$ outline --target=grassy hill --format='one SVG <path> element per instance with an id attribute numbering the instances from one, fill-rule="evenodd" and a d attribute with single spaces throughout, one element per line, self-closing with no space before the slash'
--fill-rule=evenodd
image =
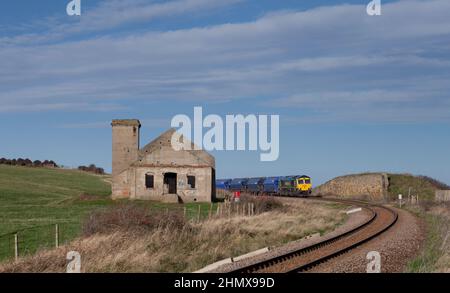
<path id="1" fill-rule="evenodd" d="M 429 177 L 425 176 L 416 176 L 409 174 L 388 174 L 389 180 L 389 186 L 388 190 L 389 196 L 391 200 L 395 200 L 398 198 L 398 194 L 401 194 L 406 197 L 409 193 L 409 189 L 411 188 L 411 195 L 419 195 L 420 199 L 425 200 L 433 200 L 435 196 L 435 191 L 442 189 L 450 189 L 450 187 L 443 183 Z"/>
<path id="2" fill-rule="evenodd" d="M 55 242 L 54 231 L 56 222 L 60 225 L 61 242 L 71 239 L 79 233 L 81 222 L 86 215 L 95 208 L 112 204 L 109 198 L 111 191 L 110 184 L 104 181 L 104 177 L 92 175 L 87 173 L 73 170 L 50 169 L 21 167 L 0 165 L 0 236 L 0 252 L 0 259 L 11 254 L 13 243 L 13 235 L 4 235 L 20 230 L 19 239 L 22 252 L 32 251 L 36 249 L 39 243 L 43 245 Z"/>
<path id="3" fill-rule="evenodd" d="M 14 256 L 14 233 L 19 231 L 19 250 L 21 255 L 35 252 L 39 247 L 50 247 L 55 245 L 55 224 L 59 224 L 60 244 L 69 241 L 80 235 L 83 221 L 92 211 L 117 205 L 123 204 L 125 201 L 112 201 L 110 197 L 111 189 L 109 177 L 96 175 L 76 170 L 50 169 L 0 165 L 0 260 Z M 135 204 L 158 210 L 178 209 L 183 211 L 183 206 L 176 204 L 171 204 L 147 201 L 136 201 Z M 209 207 L 209 203 L 189 203 L 185 205 L 188 218 L 196 218 L 199 204 L 201 207 L 201 217 L 207 217 Z"/>

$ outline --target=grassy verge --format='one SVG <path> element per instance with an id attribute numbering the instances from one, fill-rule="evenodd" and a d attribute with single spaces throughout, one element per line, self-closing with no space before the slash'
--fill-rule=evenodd
<path id="1" fill-rule="evenodd" d="M 423 248 L 419 255 L 408 263 L 406 270 L 406 272 L 420 273 L 441 272 L 450 272 L 450 239 L 448 239 L 450 234 L 450 206 L 442 204 L 432 203 L 427 203 L 424 205 L 409 210 L 425 220 L 427 229 L 425 243 Z"/>
<path id="2" fill-rule="evenodd" d="M 429 201 L 434 200 L 435 195 L 435 191 L 439 189 L 448 189 L 447 185 L 431 178 L 426 176 L 416 176 L 408 174 L 388 174 L 389 180 L 389 185 L 388 192 L 390 200 L 398 200 L 398 194 L 402 194 L 404 197 L 406 199 L 410 191 L 412 195 L 419 195 L 421 200 Z"/>

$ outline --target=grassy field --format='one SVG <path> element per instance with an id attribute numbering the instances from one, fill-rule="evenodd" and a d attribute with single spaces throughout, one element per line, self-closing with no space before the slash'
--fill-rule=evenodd
<path id="1" fill-rule="evenodd" d="M 81 226 L 84 219 L 91 211 L 119 204 L 121 201 L 114 201 L 110 199 L 111 188 L 105 176 L 99 176 L 75 170 L 35 168 L 0 165 L 0 260 L 14 256 L 14 233 L 19 231 L 19 249 L 21 254 L 33 253 L 38 247 L 48 247 L 55 244 L 55 224 L 59 225 L 61 243 L 69 241 L 80 235 Z M 149 202 L 138 202 L 138 204 L 149 206 L 155 209 L 169 209 L 180 208 L 180 205 Z M 188 217 L 196 216 L 198 204 L 186 204 Z M 209 205 L 203 203 L 202 210 L 202 216 L 206 216 Z"/>

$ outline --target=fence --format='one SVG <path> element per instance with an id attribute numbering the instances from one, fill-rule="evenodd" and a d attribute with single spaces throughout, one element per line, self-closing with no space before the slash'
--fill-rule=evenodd
<path id="1" fill-rule="evenodd" d="M 189 209 L 185 207 L 183 209 L 183 217 L 191 221 L 198 222 L 202 220 L 206 220 L 216 218 L 228 218 L 236 216 L 251 216 L 255 214 L 255 203 L 224 202 L 224 203 L 211 204 L 207 206 L 198 205 L 195 210 Z"/>
<path id="2" fill-rule="evenodd" d="M 32 254 L 41 249 L 57 247 L 66 243 L 72 239 L 77 235 L 77 230 L 80 226 L 75 223 L 58 223 L 31 227 L 0 235 L 0 261 L 15 259 L 17 260 L 19 257 Z M 258 212 L 254 203 L 246 202 L 226 202 L 208 205 L 207 204 L 176 209 L 175 212 L 182 213 L 185 218 L 193 222 L 199 222 L 210 219 L 229 218 L 239 216 L 252 216 Z M 168 214 L 169 210 L 167 207 L 166 211 Z M 171 209 L 172 213 L 175 210 Z"/>
<path id="3" fill-rule="evenodd" d="M 446 201 L 450 201 L 450 190 L 437 190 L 435 193 L 435 201 L 440 202 Z"/>
<path id="4" fill-rule="evenodd" d="M 39 250 L 39 249 L 55 247 L 65 243 L 70 240 L 70 235 L 66 232 L 71 231 L 70 225 L 66 223 L 62 224 L 53 224 L 36 226 L 15 231 L 7 234 L 0 235 L 0 261 L 12 259 L 17 259 L 21 256 L 32 254 Z"/>

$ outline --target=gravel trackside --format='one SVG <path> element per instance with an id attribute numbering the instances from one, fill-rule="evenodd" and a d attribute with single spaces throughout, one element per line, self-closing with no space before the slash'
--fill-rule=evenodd
<path id="1" fill-rule="evenodd" d="M 422 220 L 403 210 L 395 209 L 398 213 L 399 218 L 396 224 L 378 237 L 354 249 L 347 253 L 337 257 L 327 262 L 313 268 L 308 272 L 328 272 L 365 273 L 369 260 L 366 259 L 367 253 L 371 251 L 378 251 L 381 256 L 381 272 L 387 273 L 400 272 L 404 271 L 408 261 L 414 257 L 420 252 L 421 246 L 425 237 L 425 225 Z"/>
<path id="2" fill-rule="evenodd" d="M 240 261 L 227 264 L 223 265 L 216 269 L 208 272 L 215 273 L 220 273 L 229 272 L 241 267 L 249 265 L 291 252 L 314 244 L 319 242 L 333 237 L 358 226 L 370 218 L 371 214 L 368 210 L 364 209 L 360 212 L 350 214 L 346 222 L 342 225 L 335 229 L 335 230 L 320 237 L 316 237 L 307 239 L 302 239 L 288 243 L 282 246 L 271 248 L 271 250 L 267 253 L 244 259 Z M 350 206 L 344 209 L 349 210 L 355 207 L 354 206 Z"/>

